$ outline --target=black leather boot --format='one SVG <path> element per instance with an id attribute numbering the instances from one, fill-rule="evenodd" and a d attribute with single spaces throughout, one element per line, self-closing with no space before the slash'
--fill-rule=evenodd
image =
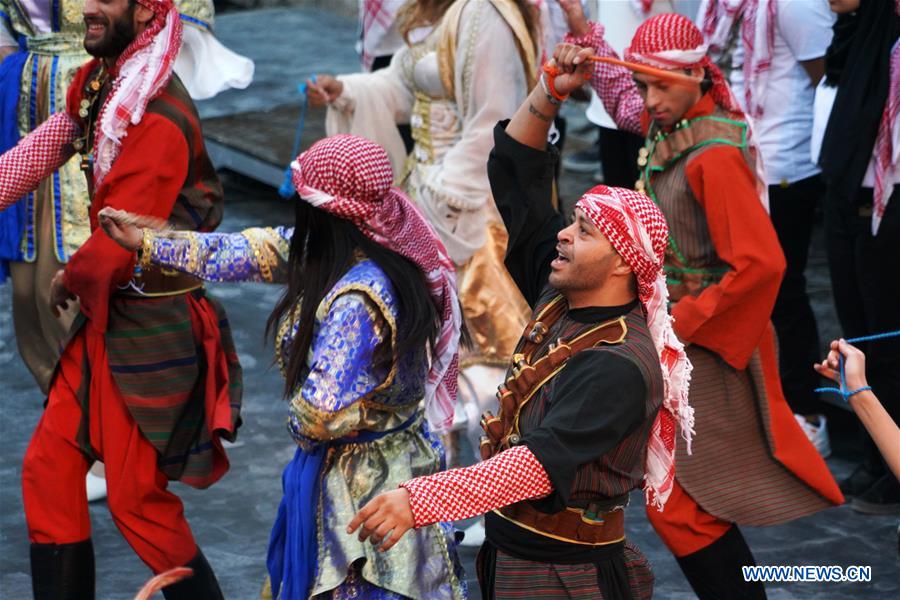
<path id="1" fill-rule="evenodd" d="M 193 576 L 186 578 L 167 587 L 162 590 L 164 597 L 168 600 L 225 600 L 213 571 L 202 553 L 198 547 L 197 553 L 193 559 L 185 566 L 193 570 Z"/>
<path id="2" fill-rule="evenodd" d="M 764 585 L 760 582 L 745 582 L 741 567 L 756 565 L 755 560 L 738 527 L 734 525 L 720 538 L 708 546 L 692 554 L 676 559 L 684 574 L 699 600 L 765 600 L 766 596 Z"/>
<path id="3" fill-rule="evenodd" d="M 70 544 L 31 544 L 30 555 L 34 600 L 93 600 L 95 593 L 95 569 L 92 541 L 89 539 L 81 542 Z"/>

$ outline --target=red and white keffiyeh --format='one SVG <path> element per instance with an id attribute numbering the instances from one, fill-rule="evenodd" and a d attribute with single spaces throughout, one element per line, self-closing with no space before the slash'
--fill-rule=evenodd
<path id="1" fill-rule="evenodd" d="M 664 400 L 651 431 L 645 463 L 645 491 L 648 504 L 654 505 L 661 511 L 672 490 L 675 474 L 675 450 L 676 422 L 686 442 L 690 454 L 694 423 L 694 415 L 688 396 L 692 366 L 672 327 L 672 319 L 667 310 L 668 292 L 663 267 L 663 262 L 668 240 L 668 229 L 664 214 L 649 197 L 639 192 L 601 185 L 590 190 L 575 204 L 607 238 L 618 253 L 632 269 L 637 281 L 638 295 L 646 316 L 649 330 L 660 358 L 664 383 Z"/>
<path id="2" fill-rule="evenodd" d="M 900 152 L 900 124 L 897 119 L 900 114 L 900 42 L 896 42 L 892 50 L 890 64 L 890 80 L 888 95 L 874 146 L 874 179 L 872 229 L 872 236 L 876 235 L 894 187 L 892 176 L 892 171 L 898 160 Z M 900 2 L 896 11 L 900 14 Z"/>
<path id="3" fill-rule="evenodd" d="M 742 114 L 742 110 L 735 98 L 722 73 L 709 57 L 707 53 L 708 48 L 699 30 L 690 19 L 676 13 L 663 13 L 650 18 L 640 25 L 636 31 L 631 44 L 625 51 L 624 57 L 627 62 L 632 62 L 662 69 L 689 69 L 702 66 L 709 73 L 712 83 L 711 94 L 718 105 L 731 112 Z"/>
<path id="4" fill-rule="evenodd" d="M 351 135 L 335 135 L 319 141 L 291 163 L 292 181 L 300 198 L 318 208 L 350 221 L 367 237 L 414 262 L 426 276 L 432 298 L 441 316 L 442 323 L 426 384 L 425 411 L 430 424 L 439 434 L 448 431 L 452 423 L 457 392 L 459 338 L 462 319 L 457 293 L 454 265 L 438 236 L 419 211 L 400 189 L 392 187 L 393 173 L 388 153 L 379 145 L 367 139 Z"/>
<path id="5" fill-rule="evenodd" d="M 173 0 L 135 0 L 140 4 L 154 12 L 154 17 L 144 31 L 140 33 L 119 57 L 115 67 L 112 88 L 100 113 L 97 126 L 93 174 L 96 186 L 100 184 L 109 172 L 120 150 L 122 138 L 126 135 L 128 126 L 139 124 L 148 104 L 161 93 L 171 80 L 174 64 L 181 46 L 182 36 L 182 24 Z"/>
<path id="6" fill-rule="evenodd" d="M 777 2 L 773 0 L 703 0 L 698 18 L 701 24 L 702 33 L 712 51 L 719 51 L 725 48 L 729 40 L 730 33 L 737 19 L 741 19 L 740 35 L 744 50 L 743 67 L 746 106 L 748 113 L 754 118 L 760 118 L 763 114 L 763 108 L 774 51 L 777 9 Z"/>
<path id="7" fill-rule="evenodd" d="M 633 38 L 631 46 L 625 50 L 625 60 L 662 69 L 688 69 L 702 66 L 708 74 L 712 84 L 710 93 L 716 104 L 747 123 L 749 144 L 755 159 L 757 182 L 757 192 L 761 202 L 768 212 L 769 207 L 768 194 L 763 159 L 753 135 L 753 127 L 751 118 L 745 114 L 720 70 L 707 54 L 708 48 L 699 29 L 690 19 L 676 13 L 664 13 L 650 18 L 639 26 Z"/>
<path id="8" fill-rule="evenodd" d="M 379 43 L 388 33 L 394 25 L 397 13 L 404 4 L 404 0 L 361 0 L 360 5 L 360 47 L 363 66 L 366 71 L 371 71 L 377 47 Z"/>

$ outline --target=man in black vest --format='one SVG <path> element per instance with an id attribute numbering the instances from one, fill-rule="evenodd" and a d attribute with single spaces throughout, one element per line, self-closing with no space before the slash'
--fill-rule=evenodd
<path id="1" fill-rule="evenodd" d="M 485 597 L 503 598 L 531 588 L 537 598 L 553 592 L 577 597 L 646 598 L 652 592 L 652 575 L 642 554 L 625 541 L 623 511 L 630 491 L 644 485 L 649 502 L 661 508 L 673 485 L 676 419 L 688 435 L 692 429 L 686 391 L 690 365 L 671 328 L 666 310 L 666 290 L 661 267 L 668 236 L 664 216 L 649 198 L 632 191 L 598 185 L 583 196 L 576 206 L 573 223 L 567 227 L 551 203 L 556 152 L 547 149 L 547 133 L 563 97 L 581 84 L 590 70 L 584 51 L 577 57 L 559 55 L 578 51 L 571 46 L 559 48 L 550 68 L 553 78 L 538 85 L 510 122 L 498 124 L 488 168 L 495 200 L 511 237 L 505 264 L 535 313 L 516 349 L 506 383 L 499 391 L 500 415 L 483 417 L 482 464 L 414 479 L 368 502 L 347 528 L 388 550 L 409 528 L 486 513 L 487 540 L 479 556 L 479 576 Z"/>

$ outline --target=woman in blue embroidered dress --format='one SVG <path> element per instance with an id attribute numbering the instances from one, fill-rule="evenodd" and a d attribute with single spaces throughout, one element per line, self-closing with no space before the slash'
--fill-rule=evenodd
<path id="1" fill-rule="evenodd" d="M 391 553 L 383 553 L 344 531 L 353 514 L 373 497 L 409 479 L 443 470 L 443 451 L 428 422 L 439 432 L 452 422 L 460 322 L 452 265 L 439 239 L 402 192 L 391 186 L 392 172 L 388 156 L 380 146 L 362 138 L 344 135 L 323 139 L 292 163 L 294 185 L 302 202 L 297 203 L 295 228 L 251 228 L 235 234 L 154 231 L 143 218 L 114 210 L 102 210 L 99 221 L 110 236 L 126 248 L 139 251 L 140 263 L 171 267 L 211 281 L 261 281 L 288 284 L 268 323 L 290 406 L 288 427 L 299 448 L 283 474 L 284 494 L 273 529 L 267 563 L 270 581 L 262 596 L 290 600 L 298 598 L 457 599 L 467 596 L 450 525 L 440 524 L 403 538 Z"/>

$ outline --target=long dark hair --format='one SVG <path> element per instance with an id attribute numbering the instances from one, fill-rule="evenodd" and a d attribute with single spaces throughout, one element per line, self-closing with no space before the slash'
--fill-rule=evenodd
<path id="1" fill-rule="evenodd" d="M 295 228 L 290 247 L 287 287 L 267 320 L 266 337 L 272 335 L 276 345 L 282 342 L 276 338 L 279 322 L 288 318 L 299 301 L 298 330 L 285 359 L 285 397 L 289 397 L 298 384 L 312 343 L 316 310 L 325 296 L 357 260 L 360 252 L 377 264 L 392 282 L 397 303 L 396 359 L 421 349 L 427 344 L 432 353 L 440 330 L 440 316 L 430 296 L 424 275 L 413 262 L 367 238 L 353 224 L 314 207 L 296 197 Z M 396 357 L 388 340 L 376 347 L 373 358 L 375 368 L 387 368 Z"/>

